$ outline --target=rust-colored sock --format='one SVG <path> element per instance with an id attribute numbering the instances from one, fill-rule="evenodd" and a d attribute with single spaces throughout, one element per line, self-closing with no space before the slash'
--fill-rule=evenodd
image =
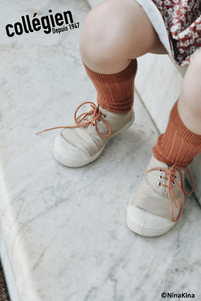
<path id="1" fill-rule="evenodd" d="M 183 123 L 179 115 L 177 105 L 178 102 L 176 102 L 171 111 L 167 128 L 164 134 L 160 135 L 158 139 L 157 143 L 153 148 L 153 153 L 156 159 L 167 164 L 167 165 L 171 166 L 175 164 L 181 167 L 185 167 L 192 163 L 193 159 L 197 154 L 201 152 L 201 135 L 196 134 L 189 130 Z"/>
<path id="2" fill-rule="evenodd" d="M 134 79 L 136 74 L 137 68 L 137 60 L 132 60 L 128 67 L 124 70 L 118 73 L 114 74 L 100 74 L 95 72 L 91 70 L 85 65 L 84 65 L 87 73 L 89 77 L 93 83 L 97 91 L 97 103 L 103 108 L 111 112 L 118 113 L 126 113 L 130 111 L 133 105 L 134 97 Z"/>

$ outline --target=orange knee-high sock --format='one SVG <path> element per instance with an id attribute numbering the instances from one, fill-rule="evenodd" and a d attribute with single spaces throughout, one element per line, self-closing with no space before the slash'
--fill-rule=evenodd
<path id="1" fill-rule="evenodd" d="M 132 60 L 128 67 L 124 70 L 118 73 L 114 74 L 100 74 L 95 72 L 91 70 L 85 65 L 84 65 L 87 73 L 89 77 L 93 83 L 97 91 L 97 103 L 103 108 L 111 112 L 118 113 L 126 113 L 130 111 L 133 105 L 134 97 L 134 79 L 136 74 L 137 68 L 137 60 Z"/>
<path id="2" fill-rule="evenodd" d="M 197 154 L 201 152 L 201 135 L 196 134 L 190 131 L 183 123 L 179 115 L 177 105 L 178 102 L 176 102 L 171 111 L 167 128 L 164 134 L 160 135 L 158 139 L 157 143 L 153 148 L 153 153 L 156 159 L 165 163 L 170 166 L 174 165 L 174 164 L 181 167 L 185 167 L 192 163 L 193 159 Z"/>

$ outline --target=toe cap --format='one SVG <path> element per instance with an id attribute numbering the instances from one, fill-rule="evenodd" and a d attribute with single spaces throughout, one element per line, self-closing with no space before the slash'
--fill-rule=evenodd
<path id="1" fill-rule="evenodd" d="M 149 236 L 149 237 L 162 235 L 163 234 L 170 230 L 175 224 L 174 222 L 164 218 L 152 214 L 141 209 L 134 205 L 129 205 L 127 209 L 127 224 L 130 229 L 134 232 L 143 236 Z"/>
<path id="2" fill-rule="evenodd" d="M 86 153 L 79 149 L 80 148 L 75 147 L 69 143 L 60 135 L 55 139 L 55 142 L 53 148 L 53 154 L 56 160 L 64 165 L 71 167 L 79 167 L 87 164 L 90 163 L 90 159 L 92 159 Z"/>

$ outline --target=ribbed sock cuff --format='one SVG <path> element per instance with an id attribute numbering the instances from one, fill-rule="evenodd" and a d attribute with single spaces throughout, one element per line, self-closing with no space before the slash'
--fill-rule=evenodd
<path id="1" fill-rule="evenodd" d="M 171 111 L 167 128 L 165 133 L 159 136 L 157 143 L 153 148 L 153 153 L 156 159 L 165 163 L 170 166 L 175 164 L 179 166 L 187 166 L 192 163 L 193 159 L 201 150 L 201 135 L 196 134 L 191 131 L 185 126 L 180 117 L 178 111 L 178 102 L 176 102 Z"/>
<path id="2" fill-rule="evenodd" d="M 97 73 L 88 68 L 84 63 L 83 63 L 87 73 L 91 80 L 94 81 L 92 80 L 102 83 L 120 83 L 130 78 L 135 77 L 135 75 L 137 71 L 137 60 L 135 59 L 131 61 L 131 62 L 127 67 L 127 68 L 122 71 L 118 73 L 112 74 L 103 74 Z"/>
<path id="3" fill-rule="evenodd" d="M 128 67 L 122 71 L 118 73 L 112 74 L 100 74 L 95 72 L 91 70 L 85 65 L 84 65 L 87 73 L 89 77 L 92 81 L 97 91 L 97 103 L 103 108 L 111 112 L 121 114 L 129 112 L 132 108 L 134 99 L 134 80 L 137 70 L 137 60 L 132 60 Z"/>
<path id="4" fill-rule="evenodd" d="M 177 129 L 177 134 L 181 137 L 187 142 L 196 146 L 197 146 L 201 145 L 201 135 L 194 133 L 187 128 L 182 121 L 178 112 L 178 100 L 173 107 L 172 111 L 171 112 L 171 119 L 174 125 L 175 129 Z"/>

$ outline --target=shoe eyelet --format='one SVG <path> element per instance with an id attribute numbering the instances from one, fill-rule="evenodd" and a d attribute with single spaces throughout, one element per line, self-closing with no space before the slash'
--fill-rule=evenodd
<path id="1" fill-rule="evenodd" d="M 98 122 L 102 121 L 100 120 L 102 119 L 98 119 Z"/>
<path id="2" fill-rule="evenodd" d="M 163 172 L 161 168 L 159 171 L 161 174 Z"/>
<path id="3" fill-rule="evenodd" d="M 175 185 L 175 183 L 176 182 L 172 181 L 172 184 Z"/>
<path id="4" fill-rule="evenodd" d="M 175 174 L 175 179 L 177 179 L 178 178 Z"/>
<path id="5" fill-rule="evenodd" d="M 105 114 L 104 117 L 105 118 L 108 116 Z"/>
<path id="6" fill-rule="evenodd" d="M 157 186 L 161 186 L 161 182 L 157 182 Z"/>

